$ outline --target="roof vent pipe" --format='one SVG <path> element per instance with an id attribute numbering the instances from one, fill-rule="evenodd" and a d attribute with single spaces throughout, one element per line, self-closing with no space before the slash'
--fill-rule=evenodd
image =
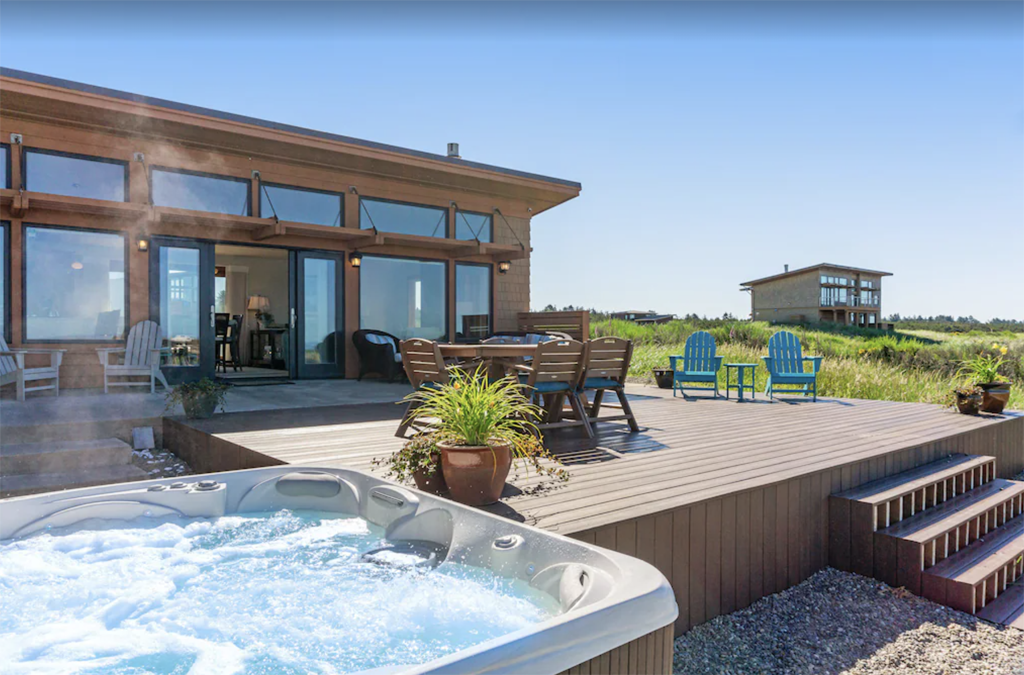
<path id="1" fill-rule="evenodd" d="M 447 156 L 453 158 L 460 158 L 459 149 L 459 143 L 447 143 Z"/>
<path id="2" fill-rule="evenodd" d="M 789 266 L 788 264 L 784 264 L 784 272 L 787 273 L 789 272 Z"/>

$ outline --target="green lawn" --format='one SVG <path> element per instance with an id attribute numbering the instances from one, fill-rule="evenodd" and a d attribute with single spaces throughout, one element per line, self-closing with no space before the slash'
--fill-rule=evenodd
<path id="1" fill-rule="evenodd" d="M 776 326 L 761 322 L 712 320 L 704 321 L 678 321 L 656 326 L 643 326 L 623 321 L 596 321 L 591 324 L 592 336 L 616 335 L 634 340 L 635 345 L 630 377 L 633 381 L 653 382 L 652 367 L 668 367 L 668 356 L 682 353 L 686 337 L 696 330 L 708 330 L 716 339 L 719 354 L 727 361 L 759 363 L 756 374 L 758 390 L 763 390 L 767 374 L 760 357 L 767 353 L 767 341 L 776 330 L 789 329 L 800 337 L 806 355 L 820 355 L 824 357 L 819 378 L 819 395 L 826 396 L 947 404 L 952 386 L 962 380 L 956 374 L 962 361 L 979 353 L 1000 354 L 1005 349 L 1003 373 L 1013 384 L 1009 408 L 1024 410 L 1024 335 L 1011 333 L 964 335 L 926 331 L 888 332 L 837 326 L 829 327 Z M 724 369 L 719 380 L 724 383 Z"/>

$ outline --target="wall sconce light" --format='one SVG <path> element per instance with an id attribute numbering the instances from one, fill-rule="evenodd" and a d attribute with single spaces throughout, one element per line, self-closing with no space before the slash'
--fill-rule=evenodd
<path id="1" fill-rule="evenodd" d="M 359 268 L 361 265 L 361 261 L 363 257 L 362 253 L 358 251 L 354 251 L 349 254 L 348 258 L 353 268 Z"/>
<path id="2" fill-rule="evenodd" d="M 498 261 L 498 270 L 500 274 L 506 274 L 511 268 L 511 261 Z"/>
<path id="3" fill-rule="evenodd" d="M 144 239 L 137 239 L 137 247 L 138 251 L 143 252 L 147 252 L 149 249 L 149 244 L 148 240 Z"/>

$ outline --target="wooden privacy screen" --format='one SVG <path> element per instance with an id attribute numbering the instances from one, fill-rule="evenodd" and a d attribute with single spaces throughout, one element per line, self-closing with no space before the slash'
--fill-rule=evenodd
<path id="1" fill-rule="evenodd" d="M 518 330 L 522 332 L 542 333 L 550 331 L 565 333 L 573 339 L 580 341 L 585 341 L 589 339 L 589 311 L 556 311 L 552 312 L 518 312 Z"/>

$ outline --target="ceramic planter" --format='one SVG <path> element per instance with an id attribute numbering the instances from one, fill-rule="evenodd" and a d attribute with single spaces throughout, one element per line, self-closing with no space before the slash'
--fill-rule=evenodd
<path id="1" fill-rule="evenodd" d="M 207 419 L 213 416 L 218 406 L 218 398 L 216 394 L 211 393 L 185 397 L 182 404 L 186 417 L 190 419 Z"/>
<path id="2" fill-rule="evenodd" d="M 413 472 L 413 478 L 418 489 L 425 492 L 439 495 L 448 491 L 448 487 L 444 477 L 441 465 L 441 457 L 437 456 L 437 460 L 435 465 L 432 470 L 425 470 L 421 469 Z"/>
<path id="3" fill-rule="evenodd" d="M 461 503 L 473 506 L 480 506 L 495 503 L 499 500 L 511 466 L 511 455 L 510 446 L 506 443 L 495 442 L 486 446 L 464 446 L 438 443 L 437 447 L 441 452 L 441 463 L 444 480 L 447 484 L 451 498 Z"/>
<path id="4" fill-rule="evenodd" d="M 982 403 L 982 396 L 979 394 L 962 394 L 958 392 L 955 395 L 956 407 L 961 414 L 977 415 L 979 411 Z"/>
<path id="5" fill-rule="evenodd" d="M 1008 382 L 991 382 L 993 383 L 977 384 L 983 391 L 982 395 L 981 410 L 985 412 L 999 414 L 1003 411 L 1008 402 L 1011 384 Z"/>
<path id="6" fill-rule="evenodd" d="M 662 368 L 654 368 L 652 370 L 658 387 L 664 389 L 672 389 L 674 371 L 670 369 Z"/>

